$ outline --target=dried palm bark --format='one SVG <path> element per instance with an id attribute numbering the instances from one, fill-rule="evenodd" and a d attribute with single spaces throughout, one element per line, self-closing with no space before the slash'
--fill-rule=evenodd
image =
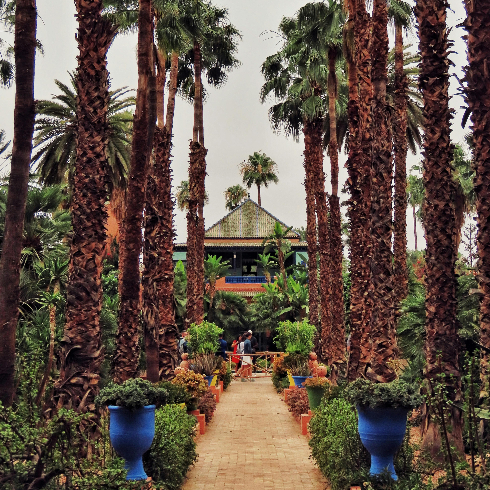
<path id="1" fill-rule="evenodd" d="M 371 49 L 373 96 L 373 123 L 372 127 L 373 143 L 371 175 L 372 180 L 371 191 L 371 225 L 372 247 L 371 265 L 372 299 L 370 326 L 372 347 L 370 365 L 366 373 L 369 379 L 380 382 L 392 381 L 397 375 L 389 366 L 391 361 L 397 357 L 394 312 L 393 258 L 391 248 L 393 231 L 392 220 L 392 177 L 393 171 L 391 153 L 392 140 L 391 117 L 386 100 L 388 41 L 387 25 L 388 21 L 388 10 L 386 0 L 374 0 Z"/>
<path id="2" fill-rule="evenodd" d="M 23 239 L 24 218 L 27 195 L 35 114 L 34 89 L 34 75 L 37 17 L 36 4 L 35 0 L 16 0 L 14 50 L 16 73 L 16 94 L 14 114 L 14 134 L 8 196 L 7 197 L 3 247 L 0 265 L 0 400 L 6 407 L 12 404 L 15 392 L 14 384 L 15 364 L 15 341 L 20 295 L 20 263 Z"/>
<path id="3" fill-rule="evenodd" d="M 457 334 L 455 289 L 456 285 L 454 266 L 456 258 L 455 241 L 455 213 L 453 200 L 456 189 L 451 167 L 453 151 L 450 138 L 450 127 L 448 57 L 449 44 L 447 35 L 446 12 L 448 5 L 446 0 L 418 0 L 415 9 L 419 27 L 419 51 L 421 55 L 419 82 L 424 102 L 424 153 L 423 176 L 425 189 L 424 222 L 426 237 L 426 361 L 426 376 L 432 389 L 437 377 L 439 381 L 443 378 L 451 402 L 458 402 L 461 397 L 461 378 L 459 370 L 459 343 Z M 430 416 L 425 419 L 423 434 L 423 447 L 436 457 L 440 451 L 441 442 L 438 428 Z M 461 411 L 452 404 L 451 411 L 451 442 L 459 451 L 463 450 L 461 427 Z"/>
<path id="4" fill-rule="evenodd" d="M 351 261 L 351 308 L 350 321 L 351 329 L 349 371 L 349 379 L 354 379 L 364 373 L 371 354 L 370 329 L 370 309 L 369 292 L 371 287 L 370 280 L 370 262 L 371 248 L 370 225 L 371 191 L 372 133 L 372 120 L 371 109 L 373 93 L 371 78 L 371 56 L 370 49 L 372 17 L 367 13 L 364 0 L 354 0 L 354 25 L 355 53 L 358 93 L 357 105 L 354 98 L 354 87 L 349 88 L 350 101 L 349 114 L 351 128 L 357 123 L 349 143 L 351 148 L 348 184 L 351 190 L 349 217 L 351 222 L 351 259 L 356 259 Z M 349 73 L 349 80 L 355 75 Z"/>
<path id="5" fill-rule="evenodd" d="M 488 118 L 490 111 L 490 85 L 489 81 L 490 39 L 489 31 L 490 5 L 490 0 L 466 1 L 467 18 L 464 23 L 467 32 L 468 54 L 469 65 L 466 71 L 466 98 L 471 114 L 474 147 L 473 154 L 476 172 L 475 188 L 477 196 L 478 234 L 477 238 L 479 258 L 478 267 L 480 288 L 483 292 L 480 303 L 480 342 L 485 348 L 490 348 L 490 122 Z M 488 353 L 483 353 L 481 361 L 481 374 L 484 385 L 488 391 L 488 378 L 490 374 L 490 361 Z"/>
<path id="6" fill-rule="evenodd" d="M 407 144 L 406 132 L 407 124 L 407 97 L 408 81 L 404 72 L 403 39 L 403 29 L 401 25 L 395 25 L 395 71 L 394 124 L 393 145 L 395 162 L 394 181 L 395 185 L 394 198 L 394 272 L 395 306 L 397 310 L 401 301 L 407 297 L 408 290 L 407 249 L 407 222 L 406 218 L 407 212 L 407 174 L 406 170 Z"/>
<path id="7" fill-rule="evenodd" d="M 308 280 L 309 284 L 308 288 L 309 298 L 309 322 L 317 328 L 317 332 L 316 339 L 319 339 L 319 300 L 317 258 L 318 251 L 316 217 L 315 194 L 314 177 L 312 165 L 312 150 L 310 146 L 305 144 L 304 157 L 305 179 L 307 226 L 306 234 L 308 257 Z"/>
<path id="8" fill-rule="evenodd" d="M 121 235 L 119 264 L 120 268 L 119 287 L 120 306 L 118 321 L 117 346 L 114 361 L 114 379 L 119 382 L 137 376 L 139 357 L 139 341 L 140 333 L 139 322 L 140 300 L 140 272 L 139 259 L 142 247 L 142 235 L 143 209 L 145 201 L 145 192 L 151 146 L 150 130 L 149 83 L 152 71 L 152 25 L 151 0 L 140 0 L 138 23 L 138 85 L 133 130 L 130 173 L 128 181 L 126 208 Z"/>
<path id="9" fill-rule="evenodd" d="M 342 261 L 343 259 L 340 204 L 338 193 L 338 181 L 339 169 L 337 135 L 336 101 L 337 97 L 336 63 L 337 53 L 336 48 L 330 48 L 328 54 L 329 65 L 328 84 L 329 110 L 329 120 L 330 138 L 328 146 L 328 151 L 331 168 L 331 182 L 332 192 L 329 198 L 330 215 L 329 224 L 330 259 L 330 276 L 331 292 L 330 296 L 331 326 L 330 337 L 327 347 L 327 355 L 328 365 L 332 368 L 331 380 L 337 379 L 339 372 L 344 375 L 346 360 L 346 349 L 344 325 L 344 306 Z"/>
<path id="10" fill-rule="evenodd" d="M 321 359 L 325 359 L 331 328 L 330 295 L 331 295 L 330 276 L 330 253 L 328 231 L 328 213 L 327 200 L 325 190 L 325 176 L 323 170 L 323 147 L 322 149 L 323 122 L 320 118 L 312 121 L 307 120 L 304 122 L 303 129 L 305 140 L 305 148 L 309 148 L 311 157 L 310 160 L 312 167 L 315 185 L 315 200 L 318 225 L 318 233 L 320 265 L 320 330 L 319 354 Z"/>
<path id="11" fill-rule="evenodd" d="M 107 117 L 109 98 L 109 88 L 106 55 L 115 34 L 115 27 L 101 17 L 102 0 L 85 1 L 79 0 L 76 3 L 79 28 L 77 36 L 79 51 L 76 83 L 77 87 L 77 149 L 71 209 L 73 236 L 70 246 L 70 259 L 67 289 L 66 322 L 61 343 L 61 362 L 60 377 L 55 386 L 55 397 L 58 407 L 66 406 L 82 412 L 95 409 L 94 398 L 98 391 L 99 369 L 103 358 L 101 348 L 101 335 L 99 318 L 102 302 L 102 291 L 101 276 L 106 237 L 105 225 L 107 217 L 105 203 L 107 199 L 107 159 L 106 155 L 108 126 Z"/>

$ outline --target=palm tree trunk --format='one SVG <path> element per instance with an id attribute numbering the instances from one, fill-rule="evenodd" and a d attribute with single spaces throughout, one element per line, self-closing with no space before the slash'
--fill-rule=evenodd
<path id="1" fill-rule="evenodd" d="M 490 131 L 488 117 L 490 107 L 490 90 L 487 73 L 490 56 L 490 47 L 488 41 L 488 20 L 490 13 L 490 0 L 478 0 L 472 3 L 466 1 L 467 18 L 465 22 L 465 27 L 468 32 L 468 50 L 469 66 L 466 70 L 467 100 L 471 113 L 474 146 L 473 155 L 476 171 L 476 179 L 478 234 L 477 241 L 479 256 L 479 285 L 483 293 L 480 304 L 480 341 L 483 346 L 490 348 L 490 209 L 488 205 L 490 201 Z M 481 365 L 482 390 L 487 390 L 490 371 L 490 361 L 488 353 L 482 353 Z"/>
<path id="2" fill-rule="evenodd" d="M 15 339 L 18 316 L 18 309 L 20 298 L 20 266 L 25 208 L 26 204 L 35 116 L 34 89 L 34 69 L 35 61 L 37 14 L 35 0 L 17 0 L 15 16 L 15 34 L 14 49 L 16 72 L 16 94 L 14 114 L 14 134 L 8 194 L 7 198 L 3 247 L 0 268 L 0 400 L 4 406 L 11 406 L 15 393 L 14 385 L 15 367 Z"/>
<path id="3" fill-rule="evenodd" d="M 99 369 L 103 359 L 101 348 L 101 333 L 99 319 L 102 303 L 101 273 L 106 240 L 107 160 L 106 151 L 108 139 L 108 128 L 107 115 L 109 100 L 109 85 L 106 56 L 116 30 L 115 26 L 100 17 L 103 6 L 102 0 L 85 1 L 77 0 L 77 16 L 79 25 L 77 38 L 79 50 L 76 84 L 77 88 L 77 148 L 71 205 L 73 236 L 70 247 L 70 259 L 67 289 L 66 321 L 61 348 L 61 362 L 60 377 L 55 386 L 55 397 L 58 406 L 67 405 L 83 412 L 92 405 L 98 392 Z"/>
<path id="4" fill-rule="evenodd" d="M 165 124 L 164 113 L 164 97 L 166 77 L 166 56 L 161 50 L 157 50 L 158 67 L 156 80 L 157 92 L 157 124 L 159 128 L 163 128 Z"/>
<path id="5" fill-rule="evenodd" d="M 372 124 L 371 108 L 373 95 L 371 76 L 371 58 L 369 48 L 371 37 L 371 19 L 366 9 L 364 0 L 353 0 L 355 41 L 357 84 L 359 91 L 357 101 L 353 98 L 355 89 L 350 90 L 350 113 L 351 117 L 350 127 L 356 126 L 352 139 L 353 146 L 350 166 L 351 182 L 351 192 L 349 216 L 351 223 L 351 306 L 350 323 L 351 329 L 349 371 L 349 380 L 364 374 L 371 355 L 370 319 L 371 305 L 370 297 L 371 283 L 370 279 L 371 237 L 370 223 L 371 205 Z"/>
<path id="6" fill-rule="evenodd" d="M 316 212 L 314 188 L 314 178 L 312 170 L 311 155 L 311 149 L 305 147 L 304 156 L 305 180 L 306 202 L 307 224 L 306 236 L 308 255 L 308 280 L 309 322 L 316 327 L 318 332 L 319 326 L 318 281 L 317 258 L 318 249 L 317 242 L 316 217 Z"/>
<path id="7" fill-rule="evenodd" d="M 191 144 L 189 172 L 189 190 L 188 233 L 188 250 L 187 271 L 192 266 L 191 280 L 187 284 L 187 316 L 190 323 L 201 323 L 204 319 L 204 226 L 203 210 L 205 197 L 206 156 L 207 152 L 204 146 L 203 115 L 202 90 L 201 68 L 202 64 L 200 46 L 195 40 L 194 48 L 195 93 L 194 98 L 194 117 L 193 140 Z M 189 244 L 191 245 L 192 250 L 189 258 Z M 191 210 L 191 200 L 193 201 Z"/>
<path id="8" fill-rule="evenodd" d="M 406 130 L 407 126 L 407 95 L 408 81 L 404 73 L 403 40 L 403 27 L 396 24 L 395 31 L 395 98 L 394 102 L 395 108 L 394 115 L 395 119 L 393 141 L 394 145 L 395 168 L 394 181 L 395 185 L 394 198 L 394 267 L 395 306 L 398 311 L 400 303 L 408 295 L 407 245 L 407 175 L 406 168 L 407 146 Z"/>
<path id="9" fill-rule="evenodd" d="M 317 347 L 321 350 L 317 353 L 321 359 L 325 359 L 331 328 L 331 322 L 330 299 L 331 292 L 330 279 L 330 253 L 328 235 L 328 211 L 324 185 L 325 179 L 323 168 L 323 150 L 322 146 L 323 122 L 319 119 L 312 121 L 305 120 L 303 127 L 305 139 L 305 149 L 307 148 L 311 155 L 311 162 L 315 184 L 315 198 L 318 227 L 319 250 L 320 262 L 320 324 L 321 326 L 320 341 Z"/>
<path id="10" fill-rule="evenodd" d="M 392 218 L 392 176 L 393 172 L 391 151 L 392 143 L 391 117 L 386 103 L 388 40 L 387 24 L 388 20 L 388 9 L 386 0 L 375 0 L 374 3 L 371 53 L 372 63 L 372 81 L 374 90 L 373 107 L 373 145 L 372 178 L 374 183 L 371 187 L 371 216 L 372 256 L 371 262 L 372 302 L 370 325 L 372 344 L 371 364 L 367 372 L 368 377 L 374 381 L 383 382 L 392 381 L 397 376 L 389 366 L 389 361 L 397 358 L 396 334 L 395 330 L 392 240 L 393 231 Z"/>
<path id="11" fill-rule="evenodd" d="M 175 109 L 175 102 L 177 91 L 178 66 L 179 56 L 178 52 L 173 52 L 171 58 L 170 79 L 169 94 L 167 103 L 166 126 L 167 132 L 170 136 L 170 143 L 169 150 L 170 152 L 172 129 L 173 131 L 173 124 Z"/>
<path id="12" fill-rule="evenodd" d="M 328 84 L 329 108 L 329 126 L 330 130 L 329 153 L 331 168 L 331 179 L 332 193 L 329 198 L 330 210 L 329 236 L 330 244 L 331 283 L 330 308 L 332 317 L 330 339 L 327 345 L 327 356 L 328 364 L 332 369 L 331 379 L 335 380 L 338 376 L 340 371 L 344 375 L 346 359 L 346 350 L 344 324 L 344 308 L 342 262 L 343 256 L 341 232 L 341 224 L 340 203 L 338 195 L 338 181 L 339 169 L 337 135 L 336 101 L 337 97 L 336 62 L 337 53 L 335 48 L 330 48 L 328 52 L 329 67 Z"/>
<path id="13" fill-rule="evenodd" d="M 454 268 L 456 257 L 454 246 L 455 222 L 454 198 L 456 189 L 451 166 L 453 154 L 450 135 L 450 127 L 448 57 L 449 44 L 447 39 L 446 12 L 448 5 L 446 0 L 417 0 L 415 11 L 419 26 L 419 50 L 421 57 L 419 83 L 424 99 L 424 156 L 423 175 L 426 197 L 424 204 L 424 220 L 426 243 L 426 374 L 432 389 L 434 384 L 442 381 L 446 386 L 448 398 L 452 403 L 450 411 L 451 443 L 463 455 L 463 450 L 461 410 L 456 406 L 461 400 L 461 376 L 459 370 L 459 344 L 456 317 L 456 281 Z M 440 455 L 441 441 L 439 430 L 435 422 L 430 416 L 425 419 L 422 445 L 434 458 Z"/>
<path id="14" fill-rule="evenodd" d="M 152 27 L 151 0 L 140 0 L 138 22 L 138 85 L 135 116 L 134 116 L 130 175 L 128 181 L 128 185 L 126 209 L 121 236 L 119 266 L 120 266 L 119 289 L 120 305 L 118 323 L 117 346 L 114 362 L 114 377 L 117 382 L 122 382 L 137 375 L 139 356 L 139 334 L 140 278 L 139 261 L 142 245 L 142 233 L 143 211 L 150 153 L 149 138 L 150 115 L 149 110 L 149 81 L 152 68 Z"/>
<path id="15" fill-rule="evenodd" d="M 261 199 L 260 186 L 261 185 L 257 184 L 258 198 L 258 204 L 260 208 L 261 206 Z"/>

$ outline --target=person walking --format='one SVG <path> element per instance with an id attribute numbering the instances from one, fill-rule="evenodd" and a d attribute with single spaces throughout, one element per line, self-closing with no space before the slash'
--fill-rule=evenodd
<path id="1" fill-rule="evenodd" d="M 250 381 L 256 381 L 252 377 L 252 371 L 253 367 L 252 360 L 252 348 L 251 339 L 252 335 L 249 331 L 245 335 L 244 348 L 243 365 L 245 366 L 243 370 L 245 377 Z"/>
<path id="2" fill-rule="evenodd" d="M 223 334 L 219 334 L 219 344 L 220 346 L 217 355 L 221 356 L 226 362 L 227 359 L 226 350 L 228 345 L 226 341 L 223 337 Z"/>
<path id="3" fill-rule="evenodd" d="M 236 340 L 235 338 L 233 341 L 232 346 L 233 351 L 232 362 L 235 363 L 235 377 L 237 374 L 238 370 L 240 366 L 240 361 L 241 363 L 240 357 L 236 355 L 238 350 L 239 344 L 241 341 L 241 336 L 239 335 Z"/>

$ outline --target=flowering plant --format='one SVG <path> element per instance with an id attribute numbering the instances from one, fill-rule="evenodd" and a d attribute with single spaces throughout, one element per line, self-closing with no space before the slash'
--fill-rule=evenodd
<path id="1" fill-rule="evenodd" d="M 204 394 L 208 389 L 208 383 L 202 375 L 189 370 L 190 371 L 181 372 L 177 373 L 175 377 L 171 382 L 176 385 L 184 388 L 189 394 L 191 398 L 197 399 L 204 395 Z"/>

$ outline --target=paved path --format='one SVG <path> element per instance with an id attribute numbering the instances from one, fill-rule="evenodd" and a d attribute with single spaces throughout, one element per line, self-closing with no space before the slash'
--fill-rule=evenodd
<path id="1" fill-rule="evenodd" d="M 206 433 L 198 438 L 198 447 L 199 459 L 195 466 L 188 472 L 188 479 L 181 490 L 209 490 L 213 489 L 248 490 L 325 490 L 326 484 L 320 472 L 309 457 L 310 453 L 306 436 L 301 435 L 300 425 L 296 422 L 273 388 L 270 378 L 260 378 L 253 382 L 234 381 L 221 397 L 212 421 L 207 427 Z"/>

